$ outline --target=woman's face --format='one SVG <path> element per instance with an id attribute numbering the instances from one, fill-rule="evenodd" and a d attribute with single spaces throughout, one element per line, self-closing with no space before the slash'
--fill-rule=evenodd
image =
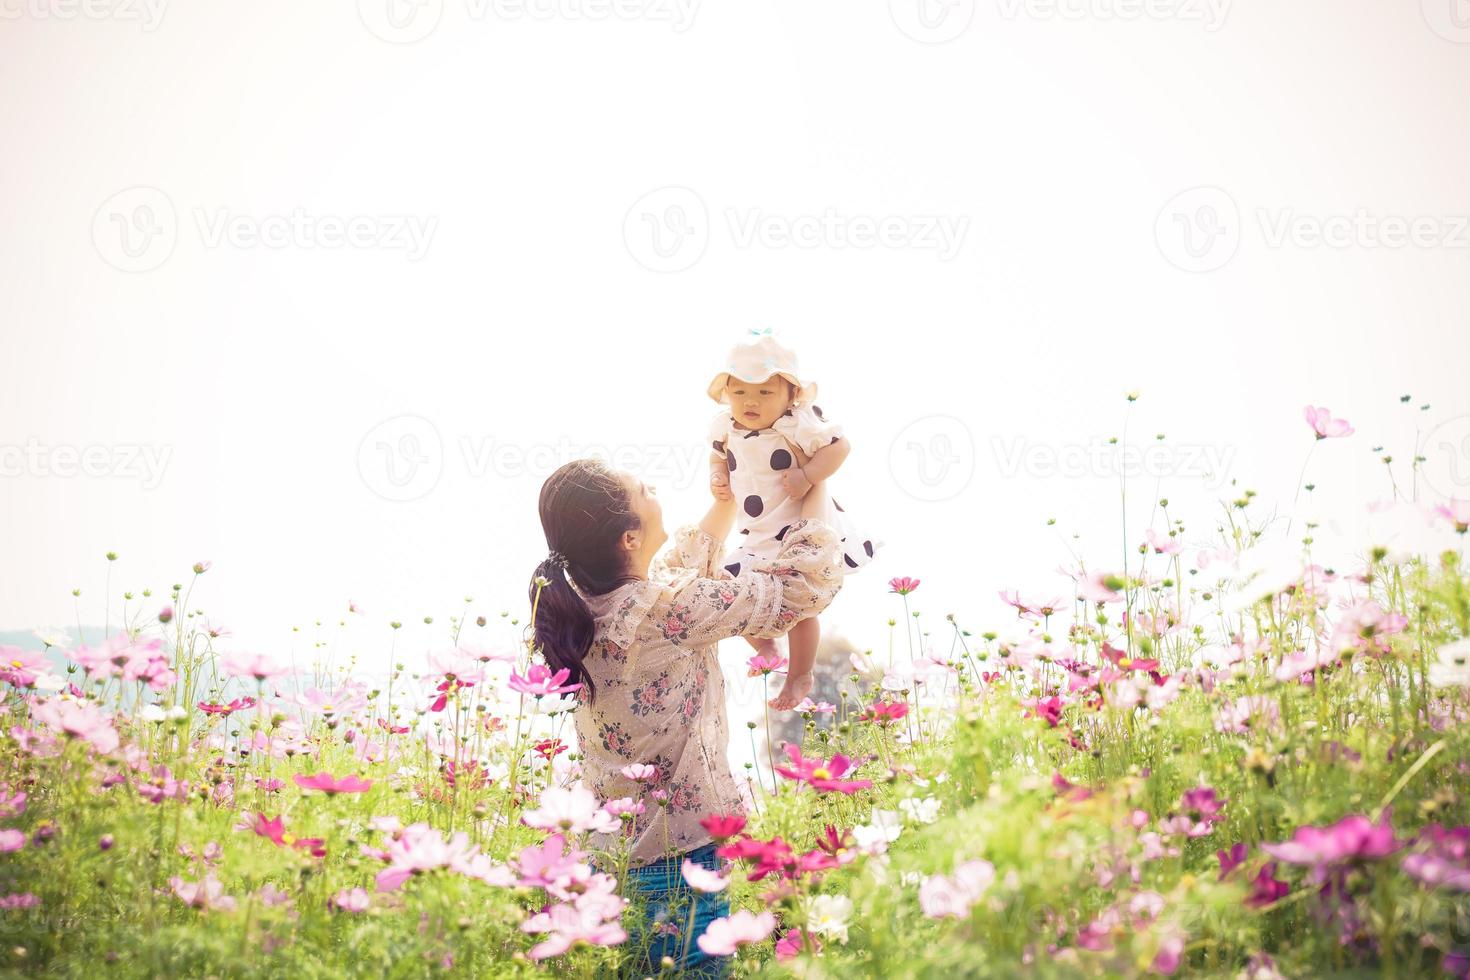
<path id="1" fill-rule="evenodd" d="M 774 375 L 764 381 L 752 383 L 731 377 L 727 380 L 725 392 L 734 420 L 749 429 L 762 429 L 770 427 L 789 407 L 792 395 L 792 385 L 780 375 Z"/>
<path id="2" fill-rule="evenodd" d="M 646 568 L 653 557 L 668 539 L 663 524 L 661 507 L 653 487 L 647 485 L 636 475 L 623 471 L 619 474 L 627 493 L 631 507 L 639 520 L 640 528 L 625 534 L 625 541 L 633 546 L 629 549 L 633 567 L 641 572 Z"/>

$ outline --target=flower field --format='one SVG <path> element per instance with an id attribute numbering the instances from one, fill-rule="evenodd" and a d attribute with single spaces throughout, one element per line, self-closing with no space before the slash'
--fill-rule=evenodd
<path id="1" fill-rule="evenodd" d="M 1208 515 L 1177 516 L 1163 500 L 1150 527 L 1127 529 L 1128 547 L 1067 566 L 1054 594 L 1003 594 L 1015 616 L 990 625 L 924 607 L 923 578 L 890 582 L 889 608 L 836 688 L 819 689 L 801 706 L 802 742 L 760 745 L 768 721 L 751 729 L 750 813 L 706 815 L 726 867 L 684 871 L 690 891 L 725 891 L 734 911 L 694 937 L 679 913 L 651 929 L 729 960 L 735 975 L 862 976 L 1470 976 L 1470 574 L 1462 562 L 1470 502 L 1386 504 L 1438 536 L 1439 548 L 1415 553 L 1370 540 L 1346 568 L 1314 561 L 1312 524 L 1281 528 L 1246 490 Z M 381 675 L 360 672 L 349 654 L 322 646 L 317 663 L 294 670 L 272 652 L 242 651 L 203 613 L 209 564 L 160 595 L 108 596 L 115 621 L 103 636 L 42 635 L 44 649 L 0 649 L 5 714 L 0 762 L 0 968 L 10 974 L 146 976 L 629 976 L 651 934 L 623 890 L 627 853 L 591 846 L 672 801 L 654 764 L 625 770 L 638 795 L 601 801 L 579 786 L 571 717 L 580 693 L 520 641 L 525 614 L 450 617 L 435 649 L 401 650 L 398 624 L 382 624 Z M 1347 449 L 1353 428 L 1323 409 L 1307 409 L 1302 448 Z M 755 657 L 749 684 L 785 665 Z"/>

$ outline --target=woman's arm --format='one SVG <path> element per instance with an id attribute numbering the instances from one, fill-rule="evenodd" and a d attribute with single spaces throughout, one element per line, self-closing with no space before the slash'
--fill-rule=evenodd
<path id="1" fill-rule="evenodd" d="M 735 515 L 735 506 L 732 497 L 725 499 L 716 499 L 699 524 L 700 529 L 708 534 L 722 544 L 728 536 L 733 526 Z"/>

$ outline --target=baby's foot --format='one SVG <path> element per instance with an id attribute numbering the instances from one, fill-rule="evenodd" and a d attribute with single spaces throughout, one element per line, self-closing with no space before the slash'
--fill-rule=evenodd
<path id="1" fill-rule="evenodd" d="M 813 687 L 813 675 L 808 672 L 800 675 L 788 674 L 781 690 L 777 696 L 768 702 L 771 708 L 780 711 L 788 711 L 793 709 L 809 695 Z"/>

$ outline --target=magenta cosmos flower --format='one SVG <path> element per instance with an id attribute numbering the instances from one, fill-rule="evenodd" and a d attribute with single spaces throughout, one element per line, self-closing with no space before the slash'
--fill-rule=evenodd
<path id="1" fill-rule="evenodd" d="M 820 757 L 813 759 L 804 759 L 801 754 L 800 747 L 794 744 L 787 744 L 784 749 L 791 762 L 791 767 L 776 766 L 774 770 L 786 778 L 806 783 L 821 792 L 835 791 L 850 794 L 860 789 L 872 788 L 871 780 L 843 780 L 842 776 L 855 768 L 851 760 L 843 754 L 834 755 L 830 761 L 823 761 Z"/>
<path id="2" fill-rule="evenodd" d="M 571 670 L 564 668 L 553 673 L 546 666 L 539 664 L 532 664 L 524 677 L 514 673 L 510 675 L 508 685 L 513 691 L 537 697 L 559 695 L 577 691 L 583 686 L 579 683 L 567 684 Z"/>
<path id="3" fill-rule="evenodd" d="M 1317 440 L 1329 438 L 1344 437 L 1352 434 L 1355 429 L 1344 419 L 1334 419 L 1326 407 L 1315 407 L 1308 405 L 1303 410 L 1304 417 L 1313 430 Z"/>
<path id="4" fill-rule="evenodd" d="M 1399 850 L 1404 843 L 1396 839 L 1386 811 L 1376 825 L 1363 815 L 1351 815 L 1328 827 L 1299 827 L 1289 841 L 1263 844 L 1261 849 L 1284 862 L 1321 869 L 1327 866 L 1357 861 L 1378 860 Z"/>
<path id="5" fill-rule="evenodd" d="M 747 662 L 748 670 L 748 676 L 752 677 L 769 675 L 770 673 L 783 670 L 787 667 L 788 661 L 779 655 L 770 655 L 758 654 L 749 658 Z"/>
<path id="6" fill-rule="evenodd" d="M 309 776 L 297 774 L 292 777 L 294 782 L 303 789 L 323 791 L 330 794 L 345 793 L 360 793 L 368 791 L 373 783 L 369 780 L 364 780 L 350 774 L 339 779 L 325 772 Z"/>

